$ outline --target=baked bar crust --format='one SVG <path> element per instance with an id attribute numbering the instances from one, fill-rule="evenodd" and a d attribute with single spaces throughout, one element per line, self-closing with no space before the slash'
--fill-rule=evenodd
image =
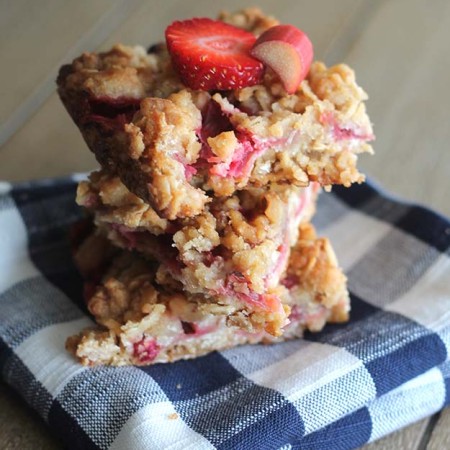
<path id="1" fill-rule="evenodd" d="M 193 295 L 157 284 L 155 266 L 135 253 L 120 250 L 93 288 L 90 280 L 95 273 L 88 250 L 108 244 L 99 234 L 93 234 L 84 243 L 82 253 L 78 252 L 76 260 L 80 269 L 88 281 L 87 304 L 98 325 L 85 330 L 67 340 L 66 347 L 85 365 L 145 365 L 197 357 L 214 350 L 221 350 L 242 344 L 271 343 L 302 336 L 305 330 L 320 331 L 327 322 L 342 322 L 348 319 L 349 298 L 346 286 L 346 278 L 338 267 L 334 253 L 328 241 L 317 237 L 311 224 L 302 224 L 300 233 L 302 237 L 293 249 L 287 273 L 283 281 L 284 300 L 292 311 L 282 337 L 275 337 L 264 331 L 250 331 L 233 320 L 240 312 L 237 305 L 210 300 L 199 295 Z"/>
<path id="2" fill-rule="evenodd" d="M 288 95 L 272 72 L 267 69 L 263 84 L 236 90 L 214 92 L 190 90 L 183 85 L 174 71 L 165 44 L 152 47 L 148 55 L 143 47 L 116 46 L 106 53 L 86 53 L 61 69 L 57 81 L 61 99 L 103 168 L 120 179 L 134 193 L 152 206 L 160 216 L 171 220 L 199 215 L 214 196 L 231 196 L 235 191 L 272 184 L 291 184 L 303 187 L 314 181 L 322 185 L 341 184 L 346 186 L 364 179 L 356 167 L 358 153 L 373 152 L 369 143 L 374 135 L 364 105 L 367 95 L 356 83 L 353 71 L 343 64 L 328 68 L 321 62 L 313 62 L 308 76 L 294 95 Z M 252 9 L 233 14 L 221 14 L 221 19 L 258 34 L 277 23 L 274 19 L 265 17 L 259 10 Z"/>
<path id="3" fill-rule="evenodd" d="M 275 185 L 270 189 L 255 188 L 237 192 L 233 196 L 214 198 L 202 213 L 194 217 L 170 221 L 161 217 L 146 203 L 127 189 L 120 179 L 103 171 L 91 174 L 90 179 L 79 184 L 77 202 L 92 212 L 98 229 L 117 247 L 136 251 L 148 258 L 158 261 L 159 266 L 155 276 L 159 284 L 178 287 L 192 294 L 198 294 L 224 302 L 237 302 L 242 305 L 255 328 L 263 327 L 271 334 L 278 335 L 286 322 L 289 311 L 282 305 L 278 285 L 288 263 L 290 249 L 297 241 L 299 224 L 310 220 L 314 211 L 318 185 L 312 184 L 305 188 Z"/>

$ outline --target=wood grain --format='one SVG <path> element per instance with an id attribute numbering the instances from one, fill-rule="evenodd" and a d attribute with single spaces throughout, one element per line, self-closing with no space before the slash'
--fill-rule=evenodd
<path id="1" fill-rule="evenodd" d="M 395 449 L 402 450 L 400 449 L 409 450 L 421 450 L 420 447 L 422 437 L 430 420 L 428 418 L 411 425 L 393 434 L 366 445 L 361 449 L 366 450 L 391 450 Z"/>
<path id="2" fill-rule="evenodd" d="M 0 448 L 3 450 L 56 450 L 62 447 L 61 443 L 54 438 L 47 429 L 41 418 L 25 404 L 19 396 L 3 383 L 0 382 Z"/>
<path id="3" fill-rule="evenodd" d="M 38 2 L 31 2 L 27 0 L 5 1 L 1 6 L 0 23 L 0 61 L 2 61 L 2 101 L 0 105 L 0 145 L 7 141 L 45 101 L 54 90 L 54 82 L 59 66 L 65 61 L 72 59 L 84 51 L 95 49 L 129 14 L 139 0 L 97 0 L 93 2 L 86 0 L 73 2 L 54 0 L 42 0 Z"/>
<path id="4" fill-rule="evenodd" d="M 427 450 L 439 450 L 450 449 L 450 409 L 448 408 L 442 412 L 431 435 L 431 437 L 427 446 Z"/>

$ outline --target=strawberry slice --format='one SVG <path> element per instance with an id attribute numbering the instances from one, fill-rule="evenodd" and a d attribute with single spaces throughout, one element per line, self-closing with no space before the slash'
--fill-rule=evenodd
<path id="1" fill-rule="evenodd" d="M 257 39 L 253 34 L 220 21 L 216 21 L 208 18 L 194 18 L 189 20 L 173 22 L 165 31 L 167 45 L 174 66 L 184 84 L 193 89 L 212 90 L 226 90 L 240 88 L 257 84 L 261 82 L 263 74 L 263 64 L 249 55 L 249 51 Z"/>

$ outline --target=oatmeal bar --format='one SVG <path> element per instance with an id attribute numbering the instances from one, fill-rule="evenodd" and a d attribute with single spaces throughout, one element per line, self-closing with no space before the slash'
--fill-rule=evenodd
<path id="1" fill-rule="evenodd" d="M 114 177 L 103 171 L 91 174 L 89 181 L 79 182 L 77 202 L 92 212 L 98 229 L 116 246 L 129 250 L 135 250 L 147 258 L 158 261 L 159 265 L 156 275 L 158 283 L 183 289 L 193 295 L 199 294 L 223 303 L 237 302 L 245 314 L 234 318 L 241 321 L 240 327 L 252 330 L 261 328 L 274 335 L 280 335 L 282 327 L 286 324 L 288 311 L 283 305 L 278 290 L 279 281 L 287 266 L 290 249 L 297 241 L 299 224 L 309 221 L 314 211 L 318 185 L 313 183 L 305 188 L 293 186 L 274 186 L 270 189 L 254 188 L 236 192 L 233 196 L 215 198 L 207 205 L 202 213 L 194 217 L 170 221 L 159 216 L 149 205 L 128 190 L 118 177 Z"/>
<path id="2" fill-rule="evenodd" d="M 372 151 L 369 141 L 373 139 L 372 128 L 365 110 L 366 93 L 356 84 L 354 73 L 348 66 L 341 64 L 328 68 L 322 62 L 313 62 L 307 77 L 293 94 L 288 94 L 272 71 L 267 69 L 260 84 L 230 90 L 193 90 L 182 83 L 164 43 L 151 48 L 149 53 L 142 47 L 116 46 L 106 53 L 86 53 L 61 69 L 57 80 L 59 95 L 104 170 L 119 177 L 129 190 L 151 205 L 161 218 L 172 220 L 200 215 L 214 196 L 231 196 L 238 190 L 277 184 L 290 184 L 305 188 L 312 180 L 322 185 L 341 184 L 346 186 L 364 179 L 356 167 L 358 153 Z M 258 35 L 278 22 L 251 8 L 239 13 L 222 15 L 219 19 Z"/>
<path id="3" fill-rule="evenodd" d="M 345 277 L 338 266 L 333 252 L 327 240 L 317 238 L 311 224 L 303 224 L 301 228 L 300 239 L 294 248 L 290 259 L 289 268 L 280 288 L 283 292 L 283 301 L 290 306 L 289 322 L 282 337 L 277 338 L 263 331 L 250 332 L 235 327 L 232 317 L 241 313 L 233 303 L 213 301 L 200 295 L 193 295 L 156 284 L 156 267 L 135 253 L 120 250 L 95 287 L 88 289 L 87 304 L 98 325 L 85 330 L 67 340 L 66 347 L 85 365 L 145 365 L 196 357 L 210 352 L 248 343 L 271 343 L 302 336 L 304 330 L 318 331 L 328 322 L 341 322 L 348 319 L 349 301 Z M 86 240 L 77 254 L 76 260 L 80 269 L 87 278 L 98 272 L 92 265 L 92 257 L 89 253 L 107 245 L 101 236 L 94 234 Z"/>

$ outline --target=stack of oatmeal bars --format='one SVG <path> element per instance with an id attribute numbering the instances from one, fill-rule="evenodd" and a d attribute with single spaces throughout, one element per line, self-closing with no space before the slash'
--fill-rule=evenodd
<path id="1" fill-rule="evenodd" d="M 117 45 L 105 53 L 86 53 L 61 68 L 57 83 L 60 97 L 101 167 L 78 185 L 77 202 L 89 212 L 94 225 L 77 245 L 75 260 L 86 281 L 86 302 L 97 324 L 68 339 L 67 347 L 84 364 L 143 365 L 192 357 L 246 343 L 269 343 L 302 336 L 305 330 L 320 331 L 327 322 L 342 322 L 348 319 L 349 301 L 346 281 L 327 238 L 318 238 L 311 222 L 320 188 L 338 184 L 349 186 L 364 179 L 356 167 L 358 153 L 373 152 L 368 142 L 374 138 L 363 101 L 368 97 L 356 83 L 353 71 L 343 64 L 328 68 L 321 62 L 313 62 L 295 92 L 288 94 L 274 71 L 264 67 L 255 84 L 201 89 L 192 87 L 180 73 L 180 61 L 170 51 L 170 33 L 166 32 L 169 41 L 148 48 Z M 231 14 L 222 13 L 216 23 L 224 24 L 224 29 L 259 36 L 279 23 L 254 8 Z M 196 31 L 206 18 L 185 22 Z"/>

